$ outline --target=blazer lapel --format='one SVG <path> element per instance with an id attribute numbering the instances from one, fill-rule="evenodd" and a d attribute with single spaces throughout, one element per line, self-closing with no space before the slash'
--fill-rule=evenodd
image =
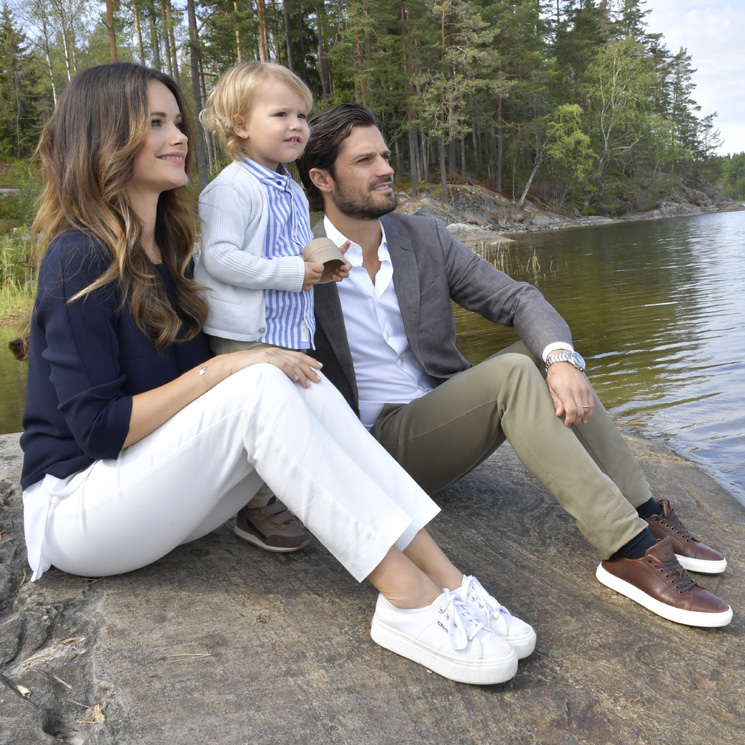
<path id="1" fill-rule="evenodd" d="M 420 289 L 416 258 L 411 241 L 400 233 L 394 221 L 388 219 L 384 215 L 382 222 L 385 232 L 387 244 L 393 268 L 393 280 L 405 329 L 409 342 L 414 350 L 418 349 L 418 336 L 420 305 Z"/>
<path id="2" fill-rule="evenodd" d="M 323 330 L 344 374 L 347 378 L 352 389 L 356 392 L 356 378 L 343 317 L 342 308 L 335 281 L 314 287 L 314 310 L 317 323 Z M 322 219 L 313 229 L 314 237 L 326 237 Z"/>

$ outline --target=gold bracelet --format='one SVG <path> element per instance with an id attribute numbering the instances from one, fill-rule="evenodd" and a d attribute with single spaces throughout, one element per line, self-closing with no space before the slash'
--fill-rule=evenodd
<path id="1" fill-rule="evenodd" d="M 208 370 L 207 364 L 203 363 L 199 369 L 199 374 L 203 379 L 207 387 L 207 391 L 211 389 L 211 385 L 207 374 Z"/>

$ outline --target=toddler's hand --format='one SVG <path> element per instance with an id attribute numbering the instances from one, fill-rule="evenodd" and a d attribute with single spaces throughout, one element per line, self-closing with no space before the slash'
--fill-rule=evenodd
<path id="1" fill-rule="evenodd" d="M 345 260 L 343 264 L 336 271 L 333 276 L 333 281 L 339 282 L 348 277 L 351 269 L 351 264 Z M 350 245 L 350 241 L 348 239 L 340 248 L 341 253 L 345 254 Z"/>
<path id="2" fill-rule="evenodd" d="M 323 264 L 314 262 L 305 262 L 305 279 L 302 288 L 305 291 L 310 290 L 312 286 L 319 283 L 323 273 Z"/>

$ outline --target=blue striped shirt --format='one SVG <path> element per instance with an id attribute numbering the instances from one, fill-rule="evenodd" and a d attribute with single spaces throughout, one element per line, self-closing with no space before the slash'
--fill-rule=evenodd
<path id="1" fill-rule="evenodd" d="M 243 161 L 246 168 L 267 190 L 268 221 L 262 254 L 264 258 L 270 259 L 280 257 L 301 255 L 304 247 L 312 240 L 309 213 L 297 186 L 292 188 L 292 177 L 282 163 L 275 172 L 247 158 Z M 312 290 L 296 292 L 264 288 L 264 300 L 266 312 L 266 333 L 257 341 L 292 349 L 306 349 L 313 346 L 315 327 Z"/>

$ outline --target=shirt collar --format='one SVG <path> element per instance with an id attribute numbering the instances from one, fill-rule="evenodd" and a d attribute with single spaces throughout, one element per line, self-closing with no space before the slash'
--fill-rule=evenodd
<path id="1" fill-rule="evenodd" d="M 279 190 L 286 191 L 289 187 L 290 175 L 284 164 L 280 163 L 276 171 L 272 170 L 261 164 L 247 157 L 242 160 L 243 166 L 258 179 L 263 185 L 272 187 Z"/>
<path id="2" fill-rule="evenodd" d="M 343 235 L 331 222 L 328 217 L 324 214 L 324 228 L 327 237 L 340 247 L 345 241 L 350 240 L 350 246 L 344 257 L 354 266 L 362 266 L 362 251 L 361 246 Z M 381 221 L 380 227 L 381 229 L 381 242 L 378 248 L 378 257 L 381 262 L 390 262 L 390 258 L 385 231 Z"/>

